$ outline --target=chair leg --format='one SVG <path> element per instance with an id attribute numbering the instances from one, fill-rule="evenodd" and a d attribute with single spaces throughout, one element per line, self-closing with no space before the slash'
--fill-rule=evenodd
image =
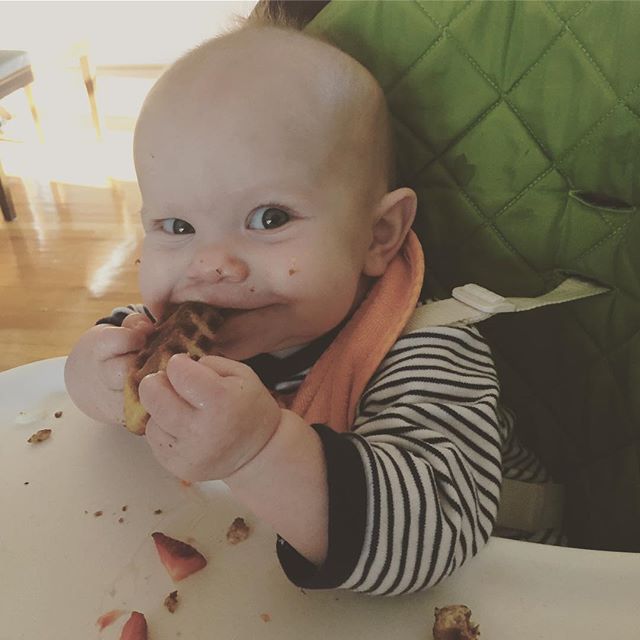
<path id="1" fill-rule="evenodd" d="M 16 217 L 15 209 L 10 192 L 3 180 L 5 176 L 0 165 L 0 209 L 2 212 L 3 216 L 6 221 L 13 221 Z"/>
<path id="2" fill-rule="evenodd" d="M 39 113 L 35 104 L 35 101 L 33 97 L 33 93 L 31 88 L 31 84 L 24 85 L 24 90 L 29 106 L 31 113 L 36 129 L 38 137 L 41 143 L 45 142 L 44 141 L 44 137 L 40 121 Z"/>
<path id="3" fill-rule="evenodd" d="M 91 66 L 87 55 L 81 55 L 79 59 L 81 71 L 89 100 L 93 124 L 95 129 L 98 140 L 101 140 L 102 136 L 96 94 L 96 88 L 95 75 L 91 73 Z"/>

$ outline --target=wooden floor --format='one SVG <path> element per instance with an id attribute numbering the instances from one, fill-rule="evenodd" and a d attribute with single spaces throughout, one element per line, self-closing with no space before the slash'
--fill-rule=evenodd
<path id="1" fill-rule="evenodd" d="M 132 159 L 133 128 L 144 98 L 167 63 L 205 39 L 233 25 L 234 16 L 248 16 L 255 1 L 228 3 L 108 3 L 83 10 L 84 3 L 57 4 L 49 13 L 52 20 L 64 25 L 75 19 L 75 27 L 50 35 L 44 19 L 41 32 L 34 29 L 29 8 L 19 11 L 18 3 L 9 11 L 23 28 L 9 35 L 22 47 L 31 41 L 34 76 L 32 95 L 38 117 L 36 125 L 28 99 L 20 89 L 3 98 L 0 116 L 13 115 L 0 131 L 0 167 L 6 174 L 17 213 L 16 221 L 5 222 L 0 215 L 0 371 L 38 360 L 66 354 L 82 332 L 118 305 L 141 301 L 137 289 L 137 267 L 142 231 L 139 221 L 140 196 L 135 181 Z M 140 52 L 139 23 L 148 18 L 149 4 L 154 5 L 154 33 L 145 37 L 145 52 Z M 98 52 L 83 66 L 80 49 L 71 46 L 81 35 L 87 52 Z M 88 85 L 83 74 L 94 68 L 97 75 Z M 175 19 L 181 20 L 180 34 L 175 35 Z M 122 41 L 104 35 L 117 31 Z"/>
<path id="2" fill-rule="evenodd" d="M 44 144 L 34 134 L 23 141 L 0 139 L 0 159 L 9 177 L 8 181 L 18 218 L 9 223 L 0 218 L 0 371 L 38 360 L 66 354 L 81 333 L 117 305 L 140 301 L 137 289 L 137 267 L 142 231 L 139 221 L 140 197 L 130 165 L 131 131 L 117 131 L 110 139 L 108 130 L 100 143 L 91 132 L 91 121 L 87 118 L 77 126 L 82 135 L 48 136 L 44 130 Z"/>

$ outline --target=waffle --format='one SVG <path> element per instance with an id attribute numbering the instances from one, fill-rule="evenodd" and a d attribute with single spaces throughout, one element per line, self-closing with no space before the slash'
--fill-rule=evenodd
<path id="1" fill-rule="evenodd" d="M 216 332 L 224 320 L 219 310 L 202 302 L 186 302 L 179 305 L 172 305 L 163 319 L 148 337 L 145 346 L 138 354 L 128 375 L 124 388 L 124 415 L 126 428 L 138 435 L 144 434 L 149 415 L 140 402 L 138 388 L 141 381 L 146 375 L 165 370 L 169 359 L 177 353 L 187 353 L 194 359 L 213 354 L 215 337 Z"/>
<path id="2" fill-rule="evenodd" d="M 479 625 L 471 623 L 471 618 L 472 612 L 466 605 L 450 605 L 440 608 L 435 608 L 435 621 L 433 629 L 433 636 L 434 640 L 479 640 L 480 633 Z"/>

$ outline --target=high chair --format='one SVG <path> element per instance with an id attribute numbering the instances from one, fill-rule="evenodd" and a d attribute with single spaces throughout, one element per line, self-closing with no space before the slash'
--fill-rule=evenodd
<path id="1" fill-rule="evenodd" d="M 415 228 L 426 254 L 425 298 L 449 298 L 453 289 L 472 282 L 500 296 L 541 296 L 572 275 L 603 285 L 609 293 L 523 313 L 498 315 L 478 325 L 495 352 L 505 403 L 515 412 L 518 435 L 538 455 L 566 490 L 564 521 L 571 547 L 640 552 L 640 251 L 640 217 L 640 67 L 637 63 L 640 4 L 633 2 L 461 2 L 416 0 L 403 2 L 259 2 L 255 11 L 292 17 L 297 26 L 328 39 L 368 67 L 384 89 L 393 118 L 398 146 L 397 160 L 402 183 L 417 190 L 419 207 Z"/>

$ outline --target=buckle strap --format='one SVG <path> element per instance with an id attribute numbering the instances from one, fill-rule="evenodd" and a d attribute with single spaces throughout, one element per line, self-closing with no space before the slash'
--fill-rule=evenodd
<path id="1" fill-rule="evenodd" d="M 533 298 L 514 297 L 506 298 L 475 284 L 469 284 L 453 289 L 452 298 L 428 303 L 416 309 L 402 333 L 406 334 L 418 329 L 436 326 L 459 324 L 467 325 L 479 322 L 499 313 L 513 313 L 576 300 L 608 292 L 608 288 L 587 280 L 571 276 L 553 290 L 541 296 Z M 564 500 L 564 488 L 556 483 L 530 483 L 509 479 L 503 479 L 497 526 L 531 533 L 546 528 L 561 528 Z"/>
<path id="2" fill-rule="evenodd" d="M 549 482 L 543 483 L 535 483 L 503 478 L 499 509 L 495 526 L 530 533 L 550 528 L 561 529 L 563 520 L 565 492 L 563 485 Z"/>
<path id="3" fill-rule="evenodd" d="M 609 292 L 610 289 L 592 281 L 576 277 L 569 277 L 554 289 L 538 297 L 504 297 L 476 284 L 469 284 L 453 289 L 452 298 L 427 303 L 417 308 L 404 329 L 405 334 L 421 328 L 454 324 L 476 324 L 496 314 L 527 311 L 545 306 L 573 301 Z"/>

